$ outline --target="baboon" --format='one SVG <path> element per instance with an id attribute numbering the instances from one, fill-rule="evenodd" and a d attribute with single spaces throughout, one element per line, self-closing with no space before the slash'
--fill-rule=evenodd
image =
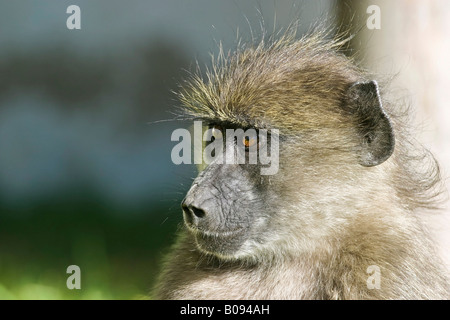
<path id="1" fill-rule="evenodd" d="M 204 77 L 194 73 L 182 86 L 179 93 L 186 117 L 206 121 L 209 127 L 223 131 L 228 128 L 278 129 L 279 133 L 279 171 L 273 175 L 261 175 L 257 164 L 220 164 L 213 162 L 200 172 L 182 203 L 185 226 L 179 232 L 177 240 L 165 262 L 152 295 L 158 299 L 449 299 L 449 285 L 447 274 L 420 219 L 420 212 L 435 208 L 442 186 L 438 165 L 432 155 L 412 139 L 408 129 L 406 109 L 386 98 L 387 82 L 373 80 L 373 76 L 341 52 L 345 39 L 341 37 L 327 39 L 323 32 L 316 31 L 298 39 L 292 31 L 245 46 L 241 45 L 232 53 L 220 53 Z M 233 141 L 225 145 L 223 150 L 236 147 Z M 372 278 L 376 271 L 378 279 Z"/>

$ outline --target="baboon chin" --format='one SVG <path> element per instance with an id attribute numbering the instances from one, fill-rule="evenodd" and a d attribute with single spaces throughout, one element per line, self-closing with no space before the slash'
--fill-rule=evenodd
<path id="1" fill-rule="evenodd" d="M 447 273 L 421 223 L 420 214 L 435 207 L 442 189 L 438 165 L 430 153 L 415 143 L 407 128 L 404 107 L 390 103 L 386 97 L 387 85 L 359 68 L 339 51 L 343 39 L 326 40 L 320 31 L 298 39 L 290 32 L 280 38 L 240 47 L 232 54 L 220 54 L 204 80 L 200 75 L 194 75 L 179 92 L 184 117 L 203 121 L 205 131 L 210 133 L 203 146 L 205 150 L 221 138 L 208 165 L 203 165 L 182 203 L 184 225 L 171 252 L 167 257 L 153 294 L 156 299 L 449 299 L 449 284 Z M 240 154 L 247 161 L 255 154 L 261 155 L 268 150 L 270 156 L 275 156 L 279 170 L 273 174 L 261 174 L 267 164 L 260 161 L 239 163 L 227 161 Z M 236 128 L 251 130 L 230 139 L 224 137 Z M 376 270 L 378 277 L 375 286 L 371 281 L 372 270 Z M 267 139 L 262 139 L 258 132 L 269 132 Z"/>

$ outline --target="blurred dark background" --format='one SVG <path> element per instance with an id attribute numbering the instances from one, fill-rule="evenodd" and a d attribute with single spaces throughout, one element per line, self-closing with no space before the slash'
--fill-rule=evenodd
<path id="1" fill-rule="evenodd" d="M 238 33 L 244 40 L 251 39 L 251 28 L 258 36 L 262 17 L 268 30 L 283 28 L 295 19 L 300 18 L 303 33 L 313 23 L 336 24 L 336 1 L 257 0 L 253 1 L 192 0 L 95 0 L 60 1 L 48 0 L 0 0 L 0 299 L 137 299 L 145 297 L 152 285 L 159 269 L 162 257 L 174 240 L 176 231 L 182 220 L 179 204 L 196 174 L 194 166 L 176 166 L 171 162 L 170 153 L 174 143 L 169 140 L 173 130 L 191 124 L 168 120 L 178 103 L 173 92 L 188 70 L 194 70 L 196 59 L 202 67 L 210 62 L 209 54 L 218 52 L 217 42 L 222 41 L 225 49 L 234 49 Z M 69 290 L 66 286 L 66 268 L 73 263 L 81 268 L 81 290 Z M 67 30 L 68 5 L 78 5 L 81 10 L 81 30 Z M 351 11 L 351 1 L 342 1 L 339 6 Z"/>

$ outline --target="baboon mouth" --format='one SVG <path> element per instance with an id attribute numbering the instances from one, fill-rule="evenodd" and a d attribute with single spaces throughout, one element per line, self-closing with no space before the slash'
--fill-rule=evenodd
<path id="1" fill-rule="evenodd" d="M 204 230 L 204 229 L 195 228 L 188 226 L 188 229 L 196 235 L 198 235 L 204 237 L 226 238 L 228 238 L 233 237 L 239 235 L 240 235 L 244 232 L 244 228 L 239 228 L 231 230 L 223 231 Z"/>
<path id="2" fill-rule="evenodd" d="M 228 257 L 229 258 L 234 257 L 236 253 L 242 245 L 246 238 L 245 228 L 236 229 L 225 231 L 218 231 L 204 230 L 196 229 L 193 233 L 197 247 L 203 252 L 210 254 L 215 255 L 222 258 Z"/>

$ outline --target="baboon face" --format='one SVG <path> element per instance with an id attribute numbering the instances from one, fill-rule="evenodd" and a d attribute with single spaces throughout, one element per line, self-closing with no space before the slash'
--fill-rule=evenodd
<path id="1" fill-rule="evenodd" d="M 273 175 L 261 175 L 261 164 L 222 164 L 214 161 L 205 168 L 194 181 L 182 204 L 185 225 L 193 233 L 199 250 L 224 258 L 257 257 L 259 252 L 269 250 L 282 251 L 290 246 L 297 249 L 309 238 L 319 238 L 333 228 L 333 222 L 342 221 L 335 208 L 342 206 L 343 193 L 355 197 L 359 183 L 363 184 L 370 180 L 371 168 L 384 162 L 393 153 L 394 137 L 390 121 L 383 109 L 376 81 L 357 82 L 354 75 L 344 75 L 349 69 L 346 64 L 340 69 L 332 70 L 342 62 L 340 57 L 335 64 L 324 58 L 325 65 L 317 65 L 313 68 L 299 65 L 300 71 L 293 73 L 288 69 L 290 79 L 281 76 L 271 83 L 268 77 L 252 69 L 257 62 L 238 61 L 234 67 L 218 81 L 225 83 L 223 91 L 217 84 L 207 88 L 202 87 L 188 97 L 198 102 L 190 106 L 224 132 L 230 123 L 237 126 L 246 121 L 247 127 L 276 129 L 280 130 L 279 143 L 279 171 Z M 238 145 L 233 141 L 227 141 L 222 151 L 234 150 Z M 245 81 L 251 76 L 259 80 L 250 82 L 239 82 L 241 74 Z M 274 63 L 274 67 L 264 69 L 275 70 L 277 61 L 269 61 L 265 64 Z"/>
<path id="2" fill-rule="evenodd" d="M 261 165 L 255 164 L 235 164 L 219 163 L 216 159 L 204 169 L 194 181 L 182 204 L 184 220 L 187 227 L 193 234 L 199 249 L 205 252 L 211 253 L 221 257 L 228 258 L 251 254 L 254 244 L 264 242 L 264 232 L 269 226 L 271 214 L 271 201 L 273 193 L 267 186 L 268 177 L 261 174 Z M 242 152 L 248 162 L 250 152 L 257 152 L 257 149 L 250 151 L 246 148 L 242 149 L 238 148 L 239 141 L 224 141 L 223 157 L 225 163 L 228 154 Z M 262 145 L 258 138 L 247 138 L 243 137 L 244 142 Z M 216 130 L 226 132 L 227 127 L 215 125 Z M 270 141 L 265 141 L 264 145 L 266 148 Z M 251 143 L 251 139 L 256 141 Z"/>

